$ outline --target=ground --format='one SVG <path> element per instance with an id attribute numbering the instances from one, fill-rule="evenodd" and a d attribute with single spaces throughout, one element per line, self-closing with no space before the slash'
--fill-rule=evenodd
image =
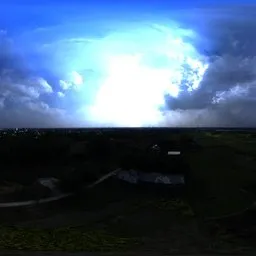
<path id="1" fill-rule="evenodd" d="M 187 177 L 187 186 L 183 192 L 160 193 L 141 189 L 111 180 L 94 189 L 81 192 L 79 197 L 71 198 L 67 201 L 47 206 L 16 210 L 1 211 L 1 230 L 0 249 L 19 249 L 49 251 L 59 250 L 70 251 L 127 251 L 140 252 L 144 251 L 170 253 L 213 252 L 247 252 L 255 250 L 256 225 L 254 204 L 256 191 L 256 138 L 255 134 L 249 133 L 221 132 L 196 132 L 185 135 L 192 138 L 200 146 L 195 150 L 185 150 L 185 158 L 189 166 L 189 171 Z"/>

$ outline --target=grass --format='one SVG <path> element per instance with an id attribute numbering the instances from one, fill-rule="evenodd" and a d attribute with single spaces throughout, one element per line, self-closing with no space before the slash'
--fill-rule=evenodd
<path id="1" fill-rule="evenodd" d="M 200 152 L 195 152 L 189 155 L 188 159 L 191 168 L 190 173 L 189 187 L 191 194 L 191 199 L 196 211 L 201 213 L 202 216 L 207 217 L 216 217 L 230 214 L 241 211 L 253 203 L 255 197 L 251 192 L 246 193 L 244 189 L 249 186 L 254 186 L 256 183 L 256 172 L 255 168 L 256 164 L 256 139 L 249 138 L 245 135 L 213 134 L 214 135 L 208 134 L 206 136 L 197 138 L 198 142 L 203 146 L 203 150 Z"/>
<path id="2" fill-rule="evenodd" d="M 141 198 L 132 200 L 120 214 L 109 219 L 104 220 L 104 228 L 87 228 L 83 226 L 79 227 L 75 227 L 50 229 L 38 229 L 28 228 L 8 227 L 4 226 L 0 227 L 0 249 L 5 250 L 11 249 L 12 250 L 48 251 L 100 251 L 104 252 L 113 251 L 126 251 L 132 248 L 133 250 L 143 244 L 143 237 L 129 236 L 120 234 L 116 229 L 114 233 L 112 229 L 113 224 L 121 221 L 129 218 L 136 212 L 147 209 L 150 211 L 155 208 L 155 209 L 179 215 L 193 217 L 193 211 L 185 202 L 179 199 L 175 199 L 167 200 L 163 198 L 157 199 L 157 198 L 145 200 Z M 133 226 L 135 233 L 137 233 L 136 228 Z"/>
<path id="3" fill-rule="evenodd" d="M 88 226 L 61 228 L 43 229 L 8 227 L 0 226 L 0 249 L 5 250 L 56 251 L 85 251 L 118 252 L 144 250 L 158 251 L 165 250 L 171 250 L 175 252 L 208 251 L 215 252 L 224 251 L 240 252 L 249 248 L 241 245 L 238 240 L 237 245 L 230 244 L 230 240 L 235 241 L 235 237 L 230 235 L 223 227 L 219 226 L 216 231 L 213 238 L 208 236 L 208 234 L 198 228 L 197 219 L 193 210 L 189 204 L 185 201 L 180 199 L 170 199 L 162 198 L 144 199 L 142 198 L 133 200 L 122 209 L 122 211 L 118 210 L 118 214 L 113 213 L 112 217 L 105 218 Z"/>
<path id="4" fill-rule="evenodd" d="M 137 240 L 130 238 L 116 237 L 103 231 L 98 230 L 96 231 L 85 231 L 81 228 L 69 228 L 49 229 L 51 230 L 43 229 L 34 229 L 10 227 L 0 227 L 0 249 L 5 250 L 11 249 L 12 250 L 46 251 L 119 251 L 126 250 L 130 247 L 138 244 Z"/>
<path id="5" fill-rule="evenodd" d="M 178 198 L 169 199 L 163 198 L 154 198 L 156 199 L 145 201 L 144 200 L 144 205 L 150 206 L 157 209 L 165 211 L 184 217 L 194 217 L 195 215 L 194 211 L 193 210 L 189 204 L 185 201 Z M 138 206 L 141 207 L 141 205 Z"/>
<path id="6" fill-rule="evenodd" d="M 34 229 L 7 227 L 0 227 L 0 249 L 14 249 L 54 251 L 123 251 L 142 247 L 147 249 L 153 247 L 158 251 L 160 247 L 168 248 L 172 246 L 176 251 L 201 249 L 213 251 L 217 248 L 229 251 L 242 251 L 248 248 L 245 242 L 229 231 L 225 225 L 220 224 L 218 220 L 225 216 L 241 212 L 247 208 L 255 201 L 256 173 L 256 136 L 248 134 L 222 133 L 195 133 L 195 140 L 202 146 L 202 150 L 188 153 L 186 157 L 190 167 L 190 171 L 187 179 L 188 187 L 188 200 L 170 198 L 142 197 L 128 202 L 126 207 L 110 218 L 104 219 L 99 223 L 92 224 L 89 230 L 87 227 L 51 229 Z M 215 234 L 210 234 L 212 226 Z M 211 223 L 205 222 L 214 219 Z M 154 236 L 154 231 L 159 237 Z M 148 242 L 144 244 L 146 237 Z M 109 196 L 107 191 L 105 197 Z M 203 225 L 202 229 L 198 226 Z"/>

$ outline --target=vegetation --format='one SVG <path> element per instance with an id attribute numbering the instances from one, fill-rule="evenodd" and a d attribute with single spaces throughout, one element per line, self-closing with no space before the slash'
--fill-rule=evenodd
<path id="1" fill-rule="evenodd" d="M 34 250 L 45 251 L 107 251 L 114 251 L 127 250 L 130 246 L 134 246 L 139 243 L 134 239 L 124 238 L 120 237 L 116 237 L 103 231 L 83 231 L 83 229 L 75 228 L 63 228 L 46 230 L 44 229 L 26 229 L 10 227 L 0 227 L 0 249 L 23 250 L 36 251 Z"/>
<path id="2" fill-rule="evenodd" d="M 256 171 L 255 167 L 256 161 L 256 138 L 249 134 L 231 134 L 219 133 L 209 134 L 200 134 L 197 138 L 198 143 L 203 146 L 202 152 L 193 152 L 188 157 L 191 169 L 189 174 L 190 180 L 189 184 L 192 197 L 195 197 L 198 208 L 205 208 L 200 210 L 204 216 L 214 216 L 230 214 L 233 212 L 238 212 L 249 206 L 255 199 Z"/>
<path id="3" fill-rule="evenodd" d="M 84 224 L 84 217 L 81 221 L 81 227 L 68 227 L 47 229 L 26 227 L 21 228 L 1 226 L 0 248 L 7 249 L 51 250 L 72 250 L 102 251 L 125 250 L 137 248 L 148 248 L 153 250 L 168 249 L 175 251 L 219 251 L 240 252 L 254 249 L 253 238 L 256 234 L 255 211 L 253 207 L 256 200 L 256 136 L 252 133 L 218 132 L 171 133 L 167 130 L 161 131 L 155 130 L 140 131 L 133 133 L 128 130 L 124 130 L 119 133 L 112 131 L 101 134 L 90 132 L 67 135 L 63 133 L 51 133 L 43 135 L 38 139 L 28 135 L 15 138 L 11 136 L 3 138 L 0 144 L 0 151 L 2 156 L 1 169 L 7 169 L 1 173 L 1 180 L 14 180 L 25 183 L 30 179 L 32 183 L 39 176 L 46 176 L 50 174 L 61 179 L 63 188 L 75 191 L 86 183 L 117 167 L 136 168 L 152 171 L 158 168 L 167 172 L 178 172 L 185 173 L 187 186 L 181 198 L 173 198 L 173 194 L 157 196 L 154 190 L 152 193 L 129 189 L 122 185 L 115 187 L 111 184 L 91 191 L 86 191 L 86 212 L 96 208 L 102 213 L 98 219 L 91 221 L 89 226 Z M 169 149 L 180 149 L 183 154 L 178 160 L 171 160 L 163 154 Z M 80 141 L 87 141 L 76 154 L 71 154 L 70 149 L 73 144 Z M 114 199 L 123 202 L 122 206 L 117 207 L 106 214 L 104 212 Z M 151 150 L 154 144 L 160 145 L 160 151 Z M 78 201 L 76 208 L 80 207 L 82 203 Z M 12 161 L 15 151 L 16 161 Z M 98 207 L 91 207 L 97 203 Z M 62 211 L 60 207 L 58 214 Z M 172 244 L 170 249 L 170 239 Z"/>

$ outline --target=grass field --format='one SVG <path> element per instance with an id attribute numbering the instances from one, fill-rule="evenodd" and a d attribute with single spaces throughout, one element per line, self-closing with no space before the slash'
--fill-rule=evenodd
<path id="1" fill-rule="evenodd" d="M 206 200 L 209 202 L 201 205 L 205 208 L 198 206 L 199 210 L 203 213 L 204 216 L 214 216 L 230 214 L 233 212 L 237 212 L 248 206 L 255 198 L 256 170 L 256 138 L 246 134 L 206 134 L 202 137 L 201 133 L 197 138 L 197 140 L 203 147 L 201 152 L 192 153 L 188 156 L 191 169 L 190 173 L 191 181 L 191 193 L 197 193 L 194 197 L 196 198 L 199 205 L 201 204 L 200 200 Z M 197 183 L 197 189 L 194 188 Z"/>
<path id="2" fill-rule="evenodd" d="M 230 133 L 196 132 L 190 135 L 199 145 L 200 150 L 185 151 L 185 158 L 189 166 L 189 171 L 186 179 L 187 185 L 185 192 L 181 195 L 157 195 L 150 191 L 127 190 L 123 187 L 105 186 L 86 192 L 86 199 L 80 198 L 73 201 L 70 205 L 68 218 L 60 214 L 64 208 L 55 205 L 55 210 L 51 209 L 49 216 L 37 221 L 32 221 L 27 225 L 12 227 L 4 225 L 0 228 L 0 249 L 54 250 L 77 251 L 128 251 L 185 252 L 242 252 L 255 250 L 256 224 L 256 214 L 252 207 L 256 199 L 256 135 L 246 133 Z M 63 227 L 53 227 L 57 222 L 63 223 Z M 93 212 L 87 216 L 84 212 Z M 52 228 L 48 223 L 52 222 Z"/>

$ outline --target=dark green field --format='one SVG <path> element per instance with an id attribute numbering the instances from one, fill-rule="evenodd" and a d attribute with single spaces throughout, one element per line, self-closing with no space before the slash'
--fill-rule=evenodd
<path id="1" fill-rule="evenodd" d="M 143 131 L 137 132 L 126 130 L 118 133 L 114 131 L 104 131 L 100 138 L 122 140 L 133 150 L 134 145 L 140 147 L 148 142 L 169 141 L 173 146 L 183 152 L 183 160 L 188 168 L 184 171 L 186 175 L 186 185 L 183 192 L 177 193 L 171 189 L 169 193 L 162 194 L 157 191 L 145 190 L 113 181 L 106 182 L 90 190 L 81 190 L 74 198 L 48 206 L 11 211 L 1 211 L 1 229 L 0 248 L 7 249 L 86 251 L 121 251 L 190 252 L 242 252 L 255 250 L 256 224 L 256 134 L 251 132 L 230 132 L 190 131 L 172 132 L 167 130 Z M 1 155 L 1 180 L 13 180 L 25 183 L 39 176 L 47 176 L 52 175 L 63 178 L 63 172 L 75 165 L 79 173 L 93 172 L 99 175 L 117 167 L 120 163 L 121 149 L 130 155 L 129 149 L 119 148 L 111 148 L 108 155 L 102 153 L 102 159 L 98 161 L 96 156 L 73 158 L 68 154 L 70 145 L 76 141 L 87 140 L 100 144 L 95 133 L 72 133 L 68 135 L 63 131 L 44 134 L 37 139 L 30 135 L 8 136 L 3 137 L 0 147 Z M 73 177 L 77 187 L 82 186 L 82 182 Z M 20 220 L 10 227 L 5 224 L 14 222 L 15 218 Z M 170 162 L 170 173 L 174 166 Z M 88 164 L 92 158 L 94 163 Z"/>

